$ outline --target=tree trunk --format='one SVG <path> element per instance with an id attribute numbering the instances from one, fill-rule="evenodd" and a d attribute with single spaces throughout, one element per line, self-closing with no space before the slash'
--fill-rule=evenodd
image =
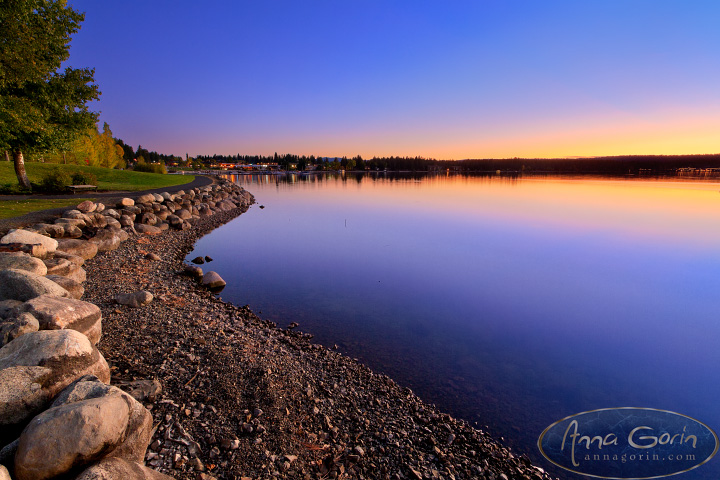
<path id="1" fill-rule="evenodd" d="M 31 190 L 31 186 L 25 169 L 24 159 L 22 151 L 19 148 L 13 151 L 14 168 L 20 185 L 23 189 Z"/>
<path id="2" fill-rule="evenodd" d="M 9 153 L 6 149 L 4 152 L 5 157 L 5 161 L 10 161 Z"/>

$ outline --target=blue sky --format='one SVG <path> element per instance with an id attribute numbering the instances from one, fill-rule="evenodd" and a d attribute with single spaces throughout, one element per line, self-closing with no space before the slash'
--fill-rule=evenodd
<path id="1" fill-rule="evenodd" d="M 70 0 L 71 6 L 87 14 L 81 29 L 73 38 L 70 65 L 96 68 L 95 77 L 103 93 L 96 107 L 116 135 L 132 145 L 171 154 L 269 154 L 273 152 L 324 155 L 419 155 L 438 158 L 537 157 L 633 154 L 718 153 L 720 144 L 720 1 L 649 1 L 516 1 L 490 0 L 460 1 L 186 1 Z"/>

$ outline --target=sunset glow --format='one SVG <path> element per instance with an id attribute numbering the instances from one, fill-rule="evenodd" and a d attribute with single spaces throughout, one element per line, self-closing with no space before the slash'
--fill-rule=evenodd
<path id="1" fill-rule="evenodd" d="M 103 95 L 96 107 L 118 136 L 128 143 L 170 154 L 270 154 L 274 152 L 329 156 L 422 156 L 443 159 L 530 157 L 536 158 L 638 154 L 696 154 L 720 152 L 720 72 L 718 16 L 720 5 L 711 1 L 501 2 L 487 0 L 455 2 L 226 2 L 174 2 L 172 7 L 155 2 L 70 0 L 73 6 L 87 14 L 82 29 L 73 37 L 71 65 L 94 67 Z"/>

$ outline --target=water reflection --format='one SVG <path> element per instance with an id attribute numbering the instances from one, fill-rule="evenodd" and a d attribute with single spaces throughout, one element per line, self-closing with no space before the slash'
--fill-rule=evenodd
<path id="1" fill-rule="evenodd" d="M 542 464 L 534 444 L 543 428 L 564 416 L 597 408 L 637 406 L 675 410 L 701 420 L 717 430 L 720 418 L 716 404 L 720 388 L 712 368 L 720 361 L 720 330 L 715 317 L 720 308 L 720 196 L 718 183 L 585 178 L 412 175 L 378 173 L 364 176 L 319 174 L 290 176 L 258 175 L 236 177 L 266 208 L 256 209 L 200 240 L 193 254 L 209 255 L 217 260 L 213 267 L 230 282 L 221 297 L 263 312 L 262 316 L 284 325 L 294 321 L 326 345 L 339 344 L 342 351 L 412 387 L 422 397 L 507 439 L 513 447 L 526 452 Z M 716 471 L 709 464 L 692 475 Z"/>

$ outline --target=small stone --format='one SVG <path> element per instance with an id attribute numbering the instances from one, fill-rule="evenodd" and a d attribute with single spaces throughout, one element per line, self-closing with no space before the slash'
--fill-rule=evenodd
<path id="1" fill-rule="evenodd" d="M 138 308 L 146 305 L 150 303 L 154 298 L 152 294 L 145 290 L 132 293 L 120 293 L 115 296 L 115 301 L 120 304 L 129 306 L 134 308 Z"/>
<path id="2" fill-rule="evenodd" d="M 146 255 L 146 259 L 154 261 L 158 261 L 161 260 L 161 257 L 154 253 L 149 253 Z"/>
<path id="3" fill-rule="evenodd" d="M 204 264 L 205 262 L 205 261 L 204 257 L 200 256 L 198 256 L 191 260 L 192 263 L 197 264 Z"/>

